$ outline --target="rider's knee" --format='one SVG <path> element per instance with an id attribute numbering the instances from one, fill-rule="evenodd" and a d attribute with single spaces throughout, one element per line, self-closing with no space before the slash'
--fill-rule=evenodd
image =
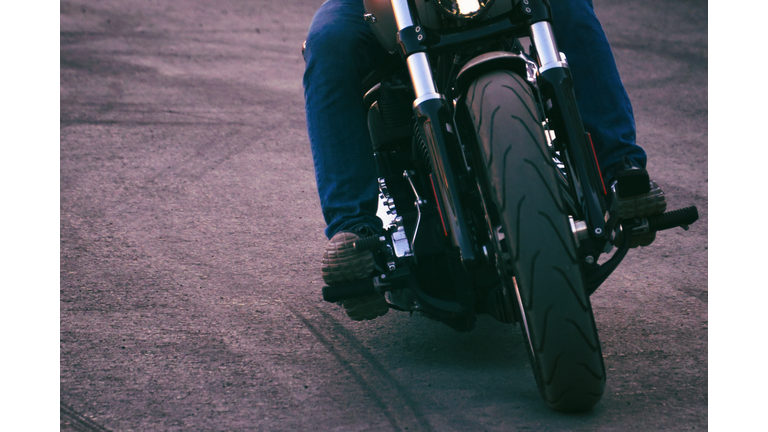
<path id="1" fill-rule="evenodd" d="M 353 48 L 353 43 L 350 39 L 349 34 L 345 34 L 344 30 L 334 26 L 323 26 L 323 27 L 311 29 L 307 37 L 306 41 L 304 57 L 307 62 L 314 61 L 327 61 L 335 63 L 346 60 Z"/>

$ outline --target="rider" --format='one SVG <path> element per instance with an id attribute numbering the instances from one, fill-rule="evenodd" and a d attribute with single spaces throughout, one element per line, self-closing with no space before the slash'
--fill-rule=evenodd
<path id="1" fill-rule="evenodd" d="M 378 191 L 377 177 L 367 125 L 367 113 L 362 100 L 362 79 L 388 55 L 378 43 L 367 22 L 362 18 L 364 13 L 363 0 L 327 0 L 317 11 L 310 26 L 304 55 L 306 66 L 303 82 L 307 123 L 322 211 L 327 225 L 325 233 L 330 240 L 321 260 L 321 272 L 325 283 L 332 285 L 363 278 L 371 275 L 375 265 L 372 252 L 356 252 L 351 245 L 357 238 L 382 233 L 382 221 L 376 216 Z M 635 126 L 632 107 L 619 75 L 608 41 L 594 12 L 591 0 L 549 0 L 554 18 L 553 29 L 561 51 L 566 55 L 575 85 L 576 98 L 585 129 L 589 132 L 607 185 L 615 179 L 616 171 L 633 168 L 645 168 L 647 160 L 645 151 L 635 143 Z M 342 302 L 348 314 L 354 320 L 373 319 L 386 313 L 389 306 L 379 294 Z M 666 205 L 662 191 L 654 183 L 651 192 L 622 201 L 622 208 L 640 209 L 633 216 L 644 216 L 663 212 Z M 640 240 L 639 245 L 645 246 L 654 240 L 655 233 Z"/>

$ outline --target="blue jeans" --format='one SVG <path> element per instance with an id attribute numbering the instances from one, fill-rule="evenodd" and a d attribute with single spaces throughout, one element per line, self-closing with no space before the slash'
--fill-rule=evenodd
<path id="1" fill-rule="evenodd" d="M 362 19 L 364 12 L 362 0 L 328 0 L 316 12 L 308 33 L 305 55 L 306 68 L 303 81 L 307 124 L 321 206 L 327 226 L 325 233 L 328 238 L 341 231 L 350 231 L 361 224 L 380 230 L 382 223 L 376 215 L 378 190 L 377 177 L 367 125 L 367 112 L 362 100 L 362 79 L 379 64 L 387 54 L 378 44 L 367 22 Z M 591 0 L 550 0 L 554 18 L 553 28 L 561 51 L 565 53 L 573 76 L 577 102 L 586 130 L 591 133 L 600 166 L 604 170 L 620 161 L 626 155 L 642 167 L 646 166 L 646 154 L 635 142 L 635 124 L 631 104 L 619 76 L 608 41 L 594 12 Z"/>

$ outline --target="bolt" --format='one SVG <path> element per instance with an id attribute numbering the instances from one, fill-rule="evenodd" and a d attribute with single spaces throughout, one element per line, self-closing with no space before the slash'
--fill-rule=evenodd
<path id="1" fill-rule="evenodd" d="M 601 235 L 603 232 L 601 228 L 596 228 L 595 231 L 594 231 L 596 235 Z"/>
<path id="2" fill-rule="evenodd" d="M 595 260 L 593 256 L 587 256 L 586 259 L 585 259 L 588 264 L 592 264 L 596 261 Z"/>

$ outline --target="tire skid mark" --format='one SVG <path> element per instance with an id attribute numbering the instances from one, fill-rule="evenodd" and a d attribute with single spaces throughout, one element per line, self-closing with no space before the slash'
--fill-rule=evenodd
<path id="1" fill-rule="evenodd" d="M 242 133 L 238 128 L 227 132 L 224 137 L 216 140 L 208 140 L 202 145 L 195 147 L 193 153 L 174 163 L 167 167 L 160 168 L 146 177 L 145 182 L 147 184 L 155 183 L 162 179 L 167 181 L 170 178 L 181 177 L 193 179 L 199 179 L 210 170 L 217 167 L 231 159 L 244 151 L 249 147 L 250 143 L 244 142 L 233 144 L 230 139 Z"/>
<path id="2" fill-rule="evenodd" d="M 373 355 L 361 348 L 361 342 L 333 317 L 323 310 L 317 310 L 323 318 L 323 323 L 331 328 L 325 330 L 321 327 L 311 322 L 300 312 L 290 305 L 286 304 L 287 308 L 300 320 L 325 348 L 334 356 L 343 369 L 347 371 L 360 386 L 374 401 L 384 416 L 388 419 L 394 430 L 423 431 L 429 431 L 433 430 L 425 418 L 420 406 L 411 395 L 409 391 L 400 384 Z M 332 341 L 326 335 L 329 331 L 342 338 L 337 341 Z"/>
<path id="3" fill-rule="evenodd" d="M 106 431 L 111 431 L 83 415 L 78 412 L 63 402 L 60 402 L 60 419 L 63 421 L 67 421 L 69 426 L 78 431 L 87 432 L 91 432 L 95 431 L 99 432 Z"/>

